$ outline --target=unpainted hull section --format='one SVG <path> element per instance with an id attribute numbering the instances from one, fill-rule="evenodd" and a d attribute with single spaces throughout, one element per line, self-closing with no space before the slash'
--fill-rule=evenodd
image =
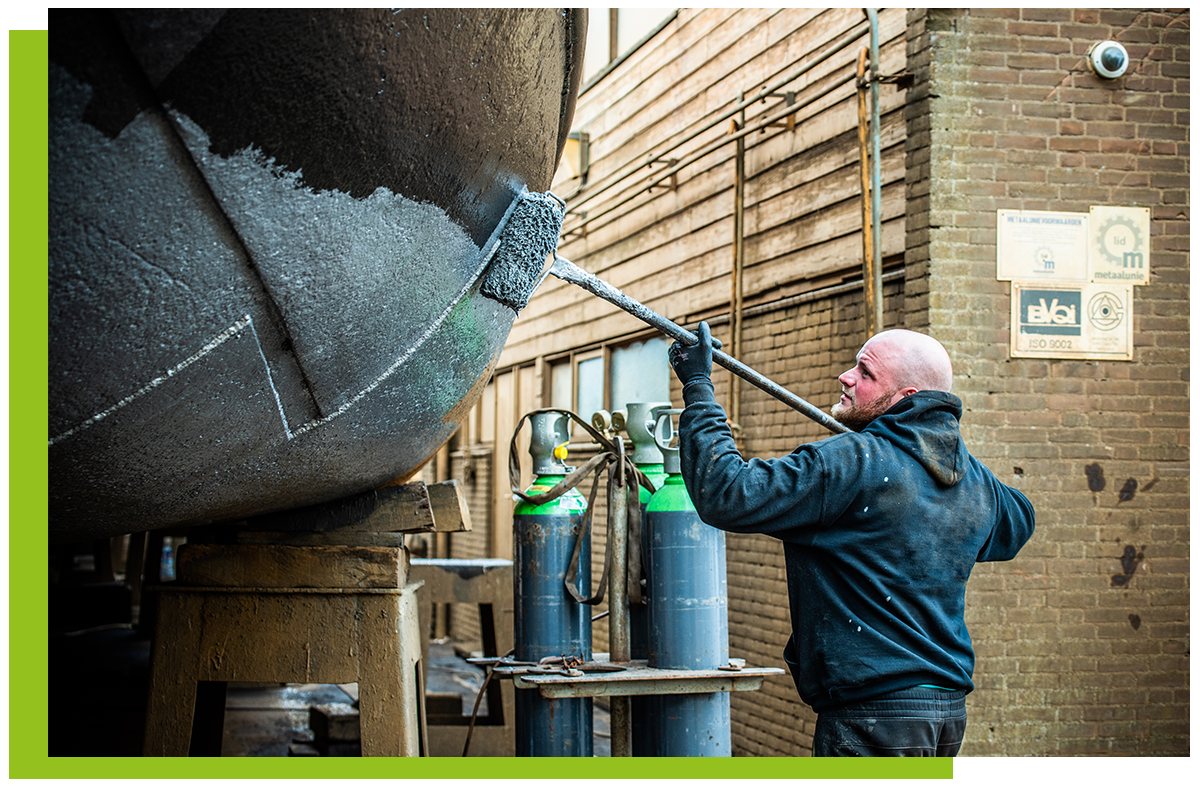
<path id="1" fill-rule="evenodd" d="M 512 325 L 513 312 L 478 293 L 483 248 L 518 189 L 547 190 L 571 119 L 585 22 L 560 10 L 446 9 L 398 12 L 377 10 L 50 12 L 50 539 L 80 540 L 164 527 L 186 527 L 308 505 L 358 493 L 415 470 L 456 430 L 463 412 L 475 402 Z"/>

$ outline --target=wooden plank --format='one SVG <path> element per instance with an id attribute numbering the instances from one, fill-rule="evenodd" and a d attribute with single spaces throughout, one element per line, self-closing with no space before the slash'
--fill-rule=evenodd
<path id="1" fill-rule="evenodd" d="M 434 519 L 426 484 L 420 480 L 403 484 L 388 486 L 331 502 L 247 519 L 239 524 L 244 530 L 286 532 L 322 532 L 346 529 L 362 532 L 395 532 L 414 533 L 435 531 Z"/>
<path id="2" fill-rule="evenodd" d="M 234 542 L 247 545 L 337 546 L 365 546 L 404 547 L 404 533 L 380 532 L 368 532 L 344 529 L 327 532 L 276 532 L 247 530 L 236 532 Z"/>
<path id="3" fill-rule="evenodd" d="M 663 39 L 655 51 L 660 57 L 658 62 L 638 61 L 636 70 L 645 101 L 634 101 L 632 91 L 622 83 L 621 69 L 609 76 L 601 86 L 582 97 L 576 116 L 576 126 L 590 132 L 594 149 L 593 184 L 608 174 L 605 168 L 610 160 L 613 168 L 630 158 L 622 148 L 634 140 L 635 146 L 656 148 L 668 137 L 653 126 L 665 120 L 682 127 L 699 118 L 686 116 L 686 106 L 700 107 L 690 97 L 717 92 L 715 109 L 727 103 L 739 90 L 754 91 L 763 76 L 776 70 L 779 63 L 794 59 L 798 47 L 814 52 L 862 20 L 858 9 L 837 9 L 815 14 L 812 10 L 784 9 L 758 21 L 750 17 L 754 12 L 744 9 L 723 21 L 692 19 L 682 25 L 698 32 L 703 28 L 703 39 L 690 43 L 684 40 L 682 27 Z M 889 54 L 902 67 L 905 20 L 903 9 L 881 13 L 881 37 L 886 67 Z M 857 51 L 849 48 L 837 54 L 832 62 L 814 68 L 813 75 L 835 63 L 848 68 Z M 706 58 L 703 66 L 690 70 L 679 64 L 692 53 L 702 53 Z M 758 26 L 768 26 L 771 43 L 756 47 Z M 604 110 L 596 119 L 588 111 L 592 103 Z M 609 140 L 610 129 L 625 136 L 624 141 Z M 684 53 L 671 60 L 671 53 Z"/>
<path id="4" fill-rule="evenodd" d="M 597 129 L 602 154 L 614 156 L 618 162 L 629 158 L 628 146 L 643 147 L 650 141 L 656 145 L 708 114 L 706 88 L 722 76 L 741 65 L 756 51 L 760 52 L 766 47 L 767 33 L 766 22 L 772 12 L 762 9 L 737 9 L 719 23 L 707 25 L 709 30 L 697 46 L 671 47 L 672 58 L 658 63 L 658 68 L 650 70 L 645 63 L 637 72 L 640 80 L 635 87 L 619 96 L 612 90 L 607 91 L 612 97 L 608 119 L 613 125 L 610 130 Z M 696 97 L 700 100 L 691 104 L 691 111 L 682 111 L 680 97 Z"/>
<path id="5" fill-rule="evenodd" d="M 510 560 L 513 556 L 512 537 L 513 494 L 511 494 L 508 470 L 509 444 L 516 425 L 516 373 L 508 372 L 497 375 L 494 379 L 496 393 L 494 446 L 491 468 L 492 523 L 487 538 L 487 555 Z"/>
<path id="6" fill-rule="evenodd" d="M 187 543 L 179 548 L 176 577 L 179 584 L 198 587 L 335 588 L 397 588 L 403 586 L 406 575 L 401 548 L 395 547 L 311 546 L 214 544 Z"/>
<path id="7" fill-rule="evenodd" d="M 630 75 L 618 75 L 611 84 L 605 84 L 607 126 L 587 125 L 590 133 L 594 129 L 603 154 L 614 155 L 616 160 L 625 161 L 628 157 L 623 150 L 628 144 L 645 145 L 646 140 L 665 141 L 664 128 L 672 128 L 671 134 L 683 129 L 735 95 L 738 88 L 723 93 L 717 105 L 712 105 L 708 92 L 712 86 L 742 71 L 744 87 L 754 85 L 759 78 L 775 70 L 786 55 L 771 44 L 771 22 L 793 10 L 740 9 L 720 20 L 695 17 L 686 28 L 702 35 L 693 46 L 685 44 L 681 38 L 659 48 L 660 59 L 640 63 Z M 678 96 L 703 96 L 704 100 L 692 106 L 698 111 L 694 116 L 681 111 Z M 632 77 L 635 72 L 638 81 L 634 88 L 621 83 L 622 76 Z"/>
<path id="8" fill-rule="evenodd" d="M 536 688 L 546 698 L 642 695 L 654 694 L 708 693 L 722 691 L 746 691 L 759 689 L 765 677 L 784 674 L 784 669 L 771 667 L 745 667 L 735 670 L 678 670 L 651 668 L 643 661 L 632 661 L 623 670 L 586 672 L 578 677 L 559 674 L 522 674 L 522 667 L 498 667 L 496 673 L 513 677 L 516 688 Z"/>
<path id="9" fill-rule="evenodd" d="M 436 531 L 440 533 L 451 532 L 467 532 L 472 530 L 470 515 L 467 506 L 465 494 L 460 481 L 451 479 L 427 486 Z"/>
<path id="10" fill-rule="evenodd" d="M 638 108 L 632 116 L 641 126 L 625 145 L 645 145 L 648 141 L 665 140 L 669 134 L 714 115 L 733 104 L 739 91 L 753 95 L 768 79 L 775 80 L 782 65 L 789 64 L 787 71 L 795 69 L 811 52 L 798 53 L 799 49 L 817 49 L 796 42 L 806 42 L 806 34 L 797 31 L 791 41 L 769 44 L 769 23 L 779 14 L 773 14 L 732 42 L 714 56 L 702 67 L 677 84 L 656 96 L 653 111 L 648 107 Z M 849 63 L 841 64 L 841 53 L 830 60 L 818 65 L 788 89 L 799 90 L 830 73 L 843 70 Z M 839 35 L 854 26 L 855 22 L 841 22 L 834 26 L 826 25 L 834 35 Z M 703 96 L 703 102 L 677 106 L 677 96 Z M 752 105 L 746 113 L 750 119 L 774 104 L 774 100 L 766 104 Z M 617 154 L 619 158 L 626 158 L 629 154 L 624 149 Z M 834 14 L 823 17 L 831 20 Z"/>
<path id="11" fill-rule="evenodd" d="M 647 50 L 635 52 L 615 69 L 597 86 L 583 95 L 577 107 L 577 125 L 581 119 L 592 119 L 597 114 L 605 111 L 648 80 L 655 80 L 659 90 L 665 90 L 671 83 L 670 76 L 678 81 L 680 69 L 675 64 L 679 53 L 703 47 L 705 38 L 713 28 L 717 26 L 721 17 L 728 18 L 738 12 L 730 9 L 680 9 L 675 22 L 666 30 L 667 34 L 658 45 Z M 660 76 L 668 68 L 673 73 L 666 77 Z"/>

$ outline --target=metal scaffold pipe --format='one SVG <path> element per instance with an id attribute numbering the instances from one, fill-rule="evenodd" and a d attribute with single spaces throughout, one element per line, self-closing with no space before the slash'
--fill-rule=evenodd
<path id="1" fill-rule="evenodd" d="M 630 646 L 629 609 L 627 595 L 627 537 L 627 508 L 628 492 L 624 477 L 624 438 L 616 435 L 613 441 L 617 451 L 617 461 L 608 472 L 615 477 L 609 488 L 608 517 L 609 535 L 609 552 L 612 559 L 609 580 L 610 613 L 609 622 L 609 641 L 610 661 L 617 663 L 629 663 L 631 656 Z M 632 756 L 632 721 L 629 697 L 613 696 L 610 701 L 611 756 Z"/>
<path id="2" fill-rule="evenodd" d="M 864 291 L 873 297 L 867 304 L 870 311 L 869 324 L 874 324 L 874 330 L 867 332 L 867 338 L 883 329 L 882 254 L 881 216 L 882 212 L 881 187 L 879 92 L 879 38 L 877 9 L 865 7 L 864 11 L 870 24 L 870 126 L 871 148 L 870 156 L 871 168 L 871 229 L 872 243 L 869 283 L 864 275 Z"/>

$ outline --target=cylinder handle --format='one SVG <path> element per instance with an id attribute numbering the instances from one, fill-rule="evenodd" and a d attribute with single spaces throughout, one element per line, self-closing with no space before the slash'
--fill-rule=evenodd
<path id="1" fill-rule="evenodd" d="M 656 417 L 653 429 L 654 441 L 661 450 L 677 452 L 679 448 L 671 446 L 671 442 L 676 438 L 677 432 L 671 421 L 671 416 L 682 414 L 683 409 L 675 408 L 656 410 Z M 665 424 L 667 431 L 662 430 Z"/>

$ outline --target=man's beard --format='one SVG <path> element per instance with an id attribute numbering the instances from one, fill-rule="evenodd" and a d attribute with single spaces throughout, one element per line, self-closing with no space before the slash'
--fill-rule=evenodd
<path id="1" fill-rule="evenodd" d="M 843 406 L 840 402 L 834 405 L 831 411 L 832 415 L 843 424 L 855 432 L 860 432 L 871 422 L 890 408 L 892 399 L 898 390 L 893 390 L 865 404 L 854 403 L 850 406 Z"/>

